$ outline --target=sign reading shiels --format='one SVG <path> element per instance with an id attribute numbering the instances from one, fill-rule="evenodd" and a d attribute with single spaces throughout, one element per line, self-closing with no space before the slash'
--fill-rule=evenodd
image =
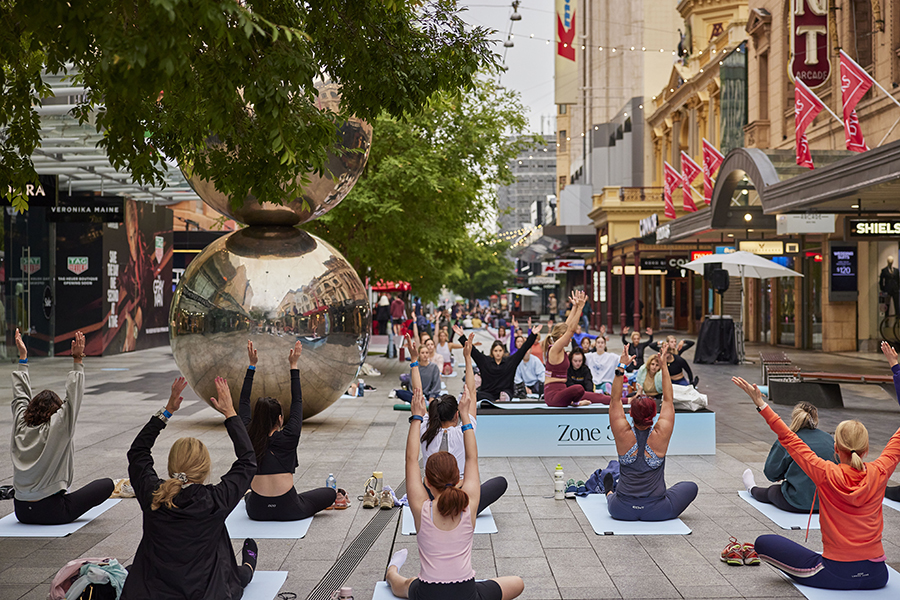
<path id="1" fill-rule="evenodd" d="M 791 11 L 790 24 L 791 55 L 787 71 L 792 81 L 800 78 L 811 90 L 822 86 L 829 78 L 831 67 L 829 54 L 830 46 L 828 23 L 828 0 L 790 0 Z"/>

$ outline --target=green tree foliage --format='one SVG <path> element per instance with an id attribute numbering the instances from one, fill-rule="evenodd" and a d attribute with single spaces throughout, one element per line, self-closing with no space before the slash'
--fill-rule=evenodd
<path id="1" fill-rule="evenodd" d="M 446 282 L 448 288 L 460 295 L 471 300 L 486 298 L 490 295 L 500 291 L 506 287 L 506 282 L 512 279 L 514 265 L 507 255 L 509 244 L 501 241 L 480 241 L 470 240 L 461 260 L 457 267 L 452 270 Z"/>
<path id="2" fill-rule="evenodd" d="M 453 0 L 0 0 L 0 173 L 0 192 L 21 198 L 20 190 L 37 179 L 29 157 L 40 142 L 40 120 L 32 105 L 50 94 L 42 73 L 73 73 L 72 85 L 85 85 L 86 95 L 74 113 L 104 133 L 103 143 L 114 166 L 129 169 L 140 184 L 163 185 L 164 155 L 180 160 L 238 200 L 250 191 L 263 200 L 278 202 L 296 195 L 305 173 L 322 167 L 328 150 L 336 141 L 336 126 L 350 113 L 372 120 L 378 115 L 416 114 L 435 92 L 472 89 L 478 72 L 497 67 L 497 57 L 490 50 L 487 29 L 465 27 Z M 329 76 L 343 85 L 342 115 L 316 109 L 314 79 Z M 211 150 L 206 145 L 212 135 L 222 142 Z"/>
<path id="3" fill-rule="evenodd" d="M 481 225 L 496 208 L 495 186 L 511 183 L 513 179 L 509 164 L 523 147 L 533 144 L 531 140 L 520 137 L 510 142 L 509 133 L 522 131 L 526 124 L 523 108 L 514 92 L 497 90 L 492 83 L 480 82 L 472 92 L 462 95 L 436 94 L 422 113 L 402 120 L 385 113 L 375 121 L 371 154 L 364 174 L 339 207 L 304 227 L 335 245 L 347 258 L 361 276 L 377 280 L 405 280 L 413 283 L 413 293 L 425 299 L 435 299 L 448 275 L 471 249 L 470 230 Z"/>

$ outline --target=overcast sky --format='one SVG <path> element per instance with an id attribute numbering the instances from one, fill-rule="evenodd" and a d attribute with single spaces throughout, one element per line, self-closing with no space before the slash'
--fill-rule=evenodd
<path id="1" fill-rule="evenodd" d="M 505 49 L 507 71 L 502 77 L 502 86 L 520 93 L 522 102 L 529 110 L 530 129 L 535 133 L 541 133 L 542 117 L 544 117 L 544 133 L 552 133 L 556 129 L 552 119 L 555 113 L 553 78 L 553 45 L 546 42 L 554 39 L 555 9 L 555 0 L 522 0 L 518 10 L 522 20 L 512 22 L 509 18 L 512 13 L 511 0 L 460 0 L 459 5 L 468 9 L 462 13 L 462 18 L 472 25 L 485 26 L 498 31 L 496 35 L 496 50 L 502 57 Z M 513 48 L 504 48 L 502 43 L 506 38 L 511 23 L 515 34 Z"/>

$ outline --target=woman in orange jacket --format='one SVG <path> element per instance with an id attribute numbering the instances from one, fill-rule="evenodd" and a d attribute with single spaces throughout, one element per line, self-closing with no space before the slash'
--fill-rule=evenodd
<path id="1" fill-rule="evenodd" d="M 755 548 L 762 560 L 778 568 L 798 583 L 818 588 L 844 590 L 879 589 L 887 585 L 888 575 L 882 543 L 883 524 L 882 507 L 886 483 L 900 460 L 900 429 L 894 434 L 879 457 L 872 462 L 864 463 L 869 447 L 867 429 L 858 420 L 841 421 L 835 432 L 835 449 L 839 464 L 819 458 L 782 420 L 763 400 L 759 387 L 735 376 L 732 381 L 747 393 L 789 454 L 817 486 L 823 547 L 821 555 L 779 535 L 763 535 L 756 539 Z"/>

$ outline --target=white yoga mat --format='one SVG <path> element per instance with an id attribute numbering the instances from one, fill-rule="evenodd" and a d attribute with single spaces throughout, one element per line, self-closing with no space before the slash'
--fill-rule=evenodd
<path id="1" fill-rule="evenodd" d="M 482 408 L 518 409 L 516 410 L 531 409 L 551 409 L 568 408 L 566 407 L 555 407 L 549 406 L 542 402 L 522 402 L 514 400 L 509 402 L 492 402 L 488 400 L 482 400 L 480 406 Z"/>
<path id="2" fill-rule="evenodd" d="M 241 501 L 227 518 L 225 523 L 231 539 L 243 539 L 247 538 L 260 539 L 299 539 L 304 537 L 308 531 L 313 517 L 297 521 L 253 521 L 247 515 L 244 501 Z"/>
<path id="3" fill-rule="evenodd" d="M 9 537 L 42 538 L 58 538 L 65 537 L 78 530 L 88 523 L 120 502 L 120 499 L 109 499 L 88 511 L 74 522 L 62 525 L 29 525 L 18 522 L 14 512 L 0 519 L 0 538 Z"/>
<path id="4" fill-rule="evenodd" d="M 242 600 L 273 600 L 280 591 L 286 580 L 288 573 L 287 571 L 257 571 L 254 575 L 251 581 L 244 590 Z"/>
<path id="5" fill-rule="evenodd" d="M 893 509 L 897 511 L 900 511 L 900 502 L 890 500 L 885 498 L 884 500 L 883 498 L 883 505 L 884 505 Z"/>
<path id="6" fill-rule="evenodd" d="M 791 582 L 800 593 L 810 600 L 897 600 L 900 596 L 900 574 L 888 565 L 889 577 L 887 585 L 883 588 L 876 590 L 859 590 L 853 591 L 820 589 L 798 584 L 782 572 L 778 571 L 781 576 Z"/>
<path id="7" fill-rule="evenodd" d="M 584 497 L 576 497 L 576 501 L 588 519 L 595 533 L 599 535 L 686 535 L 691 533 L 691 529 L 679 519 L 655 522 L 629 521 L 614 520 L 609 514 L 607 508 L 607 500 L 603 494 L 591 494 Z"/>
<path id="8" fill-rule="evenodd" d="M 737 494 L 748 503 L 772 521 L 782 529 L 791 530 L 806 530 L 808 522 L 811 530 L 820 530 L 819 517 L 818 513 L 813 513 L 811 519 L 809 513 L 790 513 L 782 510 L 771 504 L 763 503 L 754 499 L 750 493 L 745 490 L 741 490 Z"/>
<path id="9" fill-rule="evenodd" d="M 488 506 L 476 519 L 474 534 L 491 534 L 498 533 L 498 529 Z M 408 506 L 403 506 L 402 513 L 402 535 L 415 535 L 416 532 L 413 514 Z"/>

